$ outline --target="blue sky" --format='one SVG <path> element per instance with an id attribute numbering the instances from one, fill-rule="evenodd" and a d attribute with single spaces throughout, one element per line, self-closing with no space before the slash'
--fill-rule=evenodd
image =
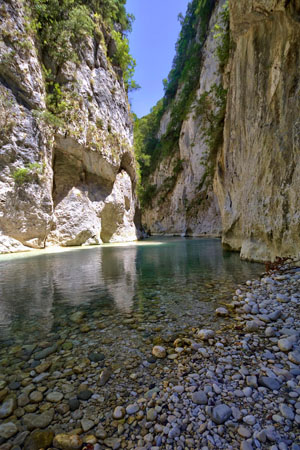
<path id="1" fill-rule="evenodd" d="M 141 86 L 140 90 L 130 93 L 129 98 L 132 105 L 132 110 L 138 117 L 142 117 L 150 112 L 150 110 L 163 95 L 163 90 L 162 79 L 166 78 L 171 68 L 173 58 L 175 54 L 175 46 L 180 30 L 180 24 L 177 18 L 180 11 L 184 16 L 189 0 L 127 0 L 126 8 L 128 13 L 133 13 L 136 19 L 133 25 L 133 31 L 129 34 L 130 50 L 137 63 L 134 79 Z"/>

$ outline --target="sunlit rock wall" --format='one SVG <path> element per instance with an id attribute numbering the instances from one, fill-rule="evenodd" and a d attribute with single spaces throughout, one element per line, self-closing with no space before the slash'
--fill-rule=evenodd
<path id="1" fill-rule="evenodd" d="M 41 56 L 32 32 L 28 31 L 27 3 L 14 0 L 1 3 L 0 42 L 0 253 L 56 245 L 67 246 L 97 244 L 102 242 L 134 240 L 138 237 L 134 221 L 136 199 L 135 194 L 136 173 L 132 145 L 132 128 L 127 97 L 122 79 L 108 59 L 105 44 L 89 37 L 82 44 L 79 64 L 65 63 L 57 74 L 57 81 L 62 86 L 70 108 L 67 108 L 64 126 L 53 125 L 47 120 L 45 83 L 42 68 Z"/>
<path id="2" fill-rule="evenodd" d="M 179 144 L 179 151 L 170 157 L 163 159 L 149 180 L 149 184 L 155 185 L 163 194 L 158 194 L 152 201 L 152 205 L 146 208 L 143 213 L 143 222 L 148 230 L 153 234 L 168 234 L 198 236 L 221 236 L 221 218 L 217 200 L 211 184 L 207 186 L 205 179 L 206 167 L 202 164 L 208 150 L 207 138 L 203 132 L 203 118 L 195 113 L 197 101 L 203 93 L 210 91 L 213 85 L 218 85 L 222 82 L 216 55 L 216 47 L 218 43 L 214 36 L 216 32 L 214 28 L 219 19 L 219 15 L 225 2 L 223 0 L 217 3 L 209 23 L 209 31 L 203 49 L 201 71 L 199 75 L 199 88 L 196 93 L 194 102 L 186 119 L 183 123 L 181 130 Z M 170 112 L 168 109 L 162 118 L 160 126 L 160 135 L 165 134 L 170 118 Z M 175 177 L 176 179 L 171 190 L 165 194 L 162 186 Z M 174 175 L 174 169 L 180 159 L 182 163 L 182 170 Z"/>

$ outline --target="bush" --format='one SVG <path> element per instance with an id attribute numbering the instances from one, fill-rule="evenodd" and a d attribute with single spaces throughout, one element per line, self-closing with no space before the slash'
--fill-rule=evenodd
<path id="1" fill-rule="evenodd" d="M 34 14 L 34 19 L 32 29 L 36 30 L 42 46 L 43 53 L 48 55 L 57 66 L 61 66 L 65 61 L 78 61 L 78 56 L 75 49 L 76 45 L 88 35 L 92 35 L 95 27 L 94 23 L 91 17 L 91 10 L 85 5 L 81 4 L 82 2 L 74 0 L 31 0 Z"/>
<path id="2" fill-rule="evenodd" d="M 149 185 L 144 188 L 140 185 L 138 188 L 138 193 L 142 208 L 151 206 L 152 205 L 152 201 L 154 198 L 157 192 L 157 189 L 155 185 Z"/>
<path id="3" fill-rule="evenodd" d="M 41 58 L 44 65 L 44 72 L 47 94 L 46 102 L 48 110 L 54 115 L 59 116 L 62 120 L 65 111 L 73 105 L 70 96 L 66 99 L 67 95 L 61 85 L 57 84 L 56 77 L 62 65 L 68 61 L 79 63 L 81 44 L 88 36 L 94 36 L 98 39 L 104 39 L 101 28 L 105 28 L 108 39 L 115 38 L 117 50 L 113 58 L 116 64 L 120 65 L 123 72 L 125 85 L 128 90 L 138 88 L 137 84 L 132 79 L 136 63 L 129 53 L 129 45 L 125 33 L 131 29 L 131 24 L 134 18 L 126 13 L 125 6 L 126 0 L 28 0 L 31 5 L 32 21 L 28 20 L 27 31 L 35 34 L 39 41 L 41 52 Z"/>
<path id="4" fill-rule="evenodd" d="M 14 180 L 17 185 L 21 185 L 27 182 L 32 182 L 35 180 L 39 181 L 38 180 L 38 176 L 42 173 L 44 169 L 44 165 L 36 162 L 34 163 L 30 163 L 25 166 L 25 167 L 17 169 L 12 173 L 12 176 Z"/>
<path id="5" fill-rule="evenodd" d="M 129 43 L 128 39 L 119 32 L 112 30 L 112 36 L 116 44 L 116 48 L 117 48 L 116 52 L 113 57 L 113 62 L 121 68 L 123 75 L 125 86 L 127 91 L 129 90 L 138 89 L 137 84 L 132 80 L 134 73 L 136 62 L 134 58 L 130 55 L 129 50 Z"/>
<path id="6" fill-rule="evenodd" d="M 56 128 L 61 128 L 64 126 L 64 122 L 57 116 L 50 111 L 49 110 L 41 111 L 36 110 L 34 111 L 33 112 L 33 116 L 37 118 L 38 120 L 42 120 L 47 124 Z"/>
<path id="7" fill-rule="evenodd" d="M 27 168 L 18 168 L 12 175 L 14 180 L 16 184 L 20 185 L 28 181 L 30 181 L 30 170 Z"/>

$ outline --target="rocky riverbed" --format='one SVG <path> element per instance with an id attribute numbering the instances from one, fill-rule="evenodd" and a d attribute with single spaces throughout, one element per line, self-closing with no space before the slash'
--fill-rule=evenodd
<path id="1" fill-rule="evenodd" d="M 285 267 L 280 271 L 274 272 L 238 287 L 230 303 L 216 310 L 216 315 L 222 318 L 219 330 L 191 328 L 147 341 L 148 353 L 139 350 L 139 342 L 117 361 L 89 345 L 91 334 L 103 331 L 104 317 L 99 317 L 97 330 L 92 329 L 83 312 L 79 311 L 70 316 L 70 322 L 86 336 L 75 353 L 76 334 L 65 340 L 63 331 L 38 344 L 11 345 L 1 351 L 0 398 L 0 450 L 79 449 L 178 449 L 242 449 L 299 450 L 300 400 L 300 353 L 299 340 L 300 268 Z M 134 327 L 135 319 L 129 315 L 122 325 Z M 107 338 L 106 347 L 116 343 Z"/>

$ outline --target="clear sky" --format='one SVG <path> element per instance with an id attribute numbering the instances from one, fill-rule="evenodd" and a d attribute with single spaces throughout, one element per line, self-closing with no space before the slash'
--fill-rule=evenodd
<path id="1" fill-rule="evenodd" d="M 184 16 L 189 0 L 127 0 L 126 8 L 128 13 L 133 13 L 136 19 L 133 25 L 133 31 L 129 34 L 130 48 L 132 56 L 136 59 L 137 65 L 134 78 L 137 83 L 141 86 L 140 90 L 130 93 L 129 98 L 132 105 L 132 110 L 139 118 L 149 113 L 151 109 L 163 95 L 163 87 L 162 80 L 167 77 L 170 70 L 175 53 L 175 46 L 180 30 L 180 24 L 177 18 L 180 11 Z"/>

